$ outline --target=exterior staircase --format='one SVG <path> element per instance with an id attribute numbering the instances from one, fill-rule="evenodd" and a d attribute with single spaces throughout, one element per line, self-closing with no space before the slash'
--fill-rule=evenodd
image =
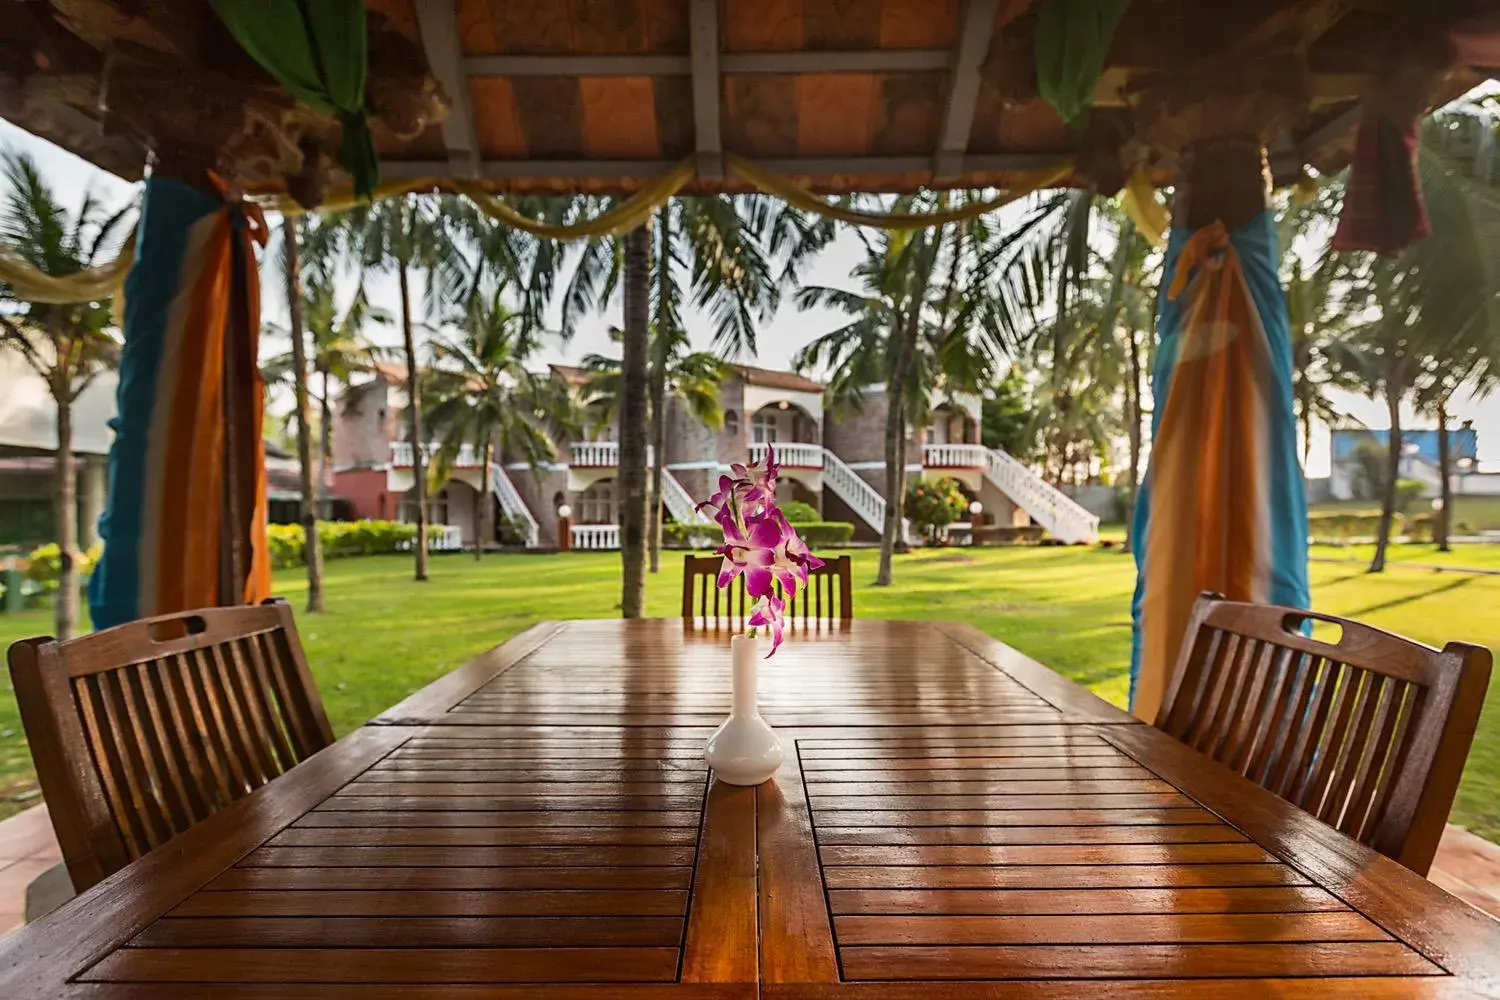
<path id="1" fill-rule="evenodd" d="M 673 475 L 669 469 L 663 469 L 662 491 L 663 500 L 672 519 L 681 524 L 710 524 L 710 520 L 699 511 L 693 498 Z"/>
<path id="2" fill-rule="evenodd" d="M 831 451 L 825 448 L 823 452 L 823 481 L 825 488 L 830 489 L 868 525 L 878 533 L 884 530 L 886 506 L 884 498 L 867 482 Z"/>
<path id="3" fill-rule="evenodd" d="M 507 516 L 521 519 L 525 526 L 525 543 L 528 548 L 537 547 L 540 541 L 540 526 L 530 511 L 505 470 L 499 463 L 491 463 L 490 468 L 490 480 L 492 492 L 499 502 L 500 508 Z"/>
<path id="4" fill-rule="evenodd" d="M 992 449 L 988 451 L 984 475 L 1013 502 L 1056 538 L 1067 544 L 1093 544 L 1098 542 L 1099 518 L 1044 480 L 1023 463 L 1002 450 Z"/>

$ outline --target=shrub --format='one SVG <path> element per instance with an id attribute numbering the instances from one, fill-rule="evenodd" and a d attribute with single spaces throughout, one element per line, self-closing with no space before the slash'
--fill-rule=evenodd
<path id="1" fill-rule="evenodd" d="M 1034 544 L 1042 541 L 1046 529 L 1038 525 L 1017 526 L 987 525 L 973 529 L 973 544 L 981 546 L 989 545 Z"/>
<path id="2" fill-rule="evenodd" d="M 819 522 L 821 517 L 818 511 L 811 505 L 798 500 L 778 501 L 779 507 L 789 523 L 796 525 Z"/>
<path id="3" fill-rule="evenodd" d="M 56 590 L 61 569 L 61 549 L 56 543 L 48 543 L 32 551 L 29 556 L 29 564 L 26 575 L 44 591 Z M 78 552 L 74 565 L 76 576 L 79 581 L 86 580 L 100 556 L 103 548 L 97 544 L 86 551 Z"/>
<path id="4" fill-rule="evenodd" d="M 348 522 L 317 522 L 318 537 L 324 560 L 396 552 L 409 547 L 416 534 L 416 525 L 397 522 L 368 520 Z M 304 560 L 303 545 L 303 528 L 299 525 L 271 525 L 268 529 L 270 555 L 273 568 L 284 568 L 302 564 Z"/>
<path id="5" fill-rule="evenodd" d="M 1308 517 L 1310 538 L 1315 542 L 1329 542 L 1342 543 L 1358 538 L 1372 538 L 1378 535 L 1380 516 L 1378 511 L 1336 511 L 1311 513 Z M 1405 520 L 1398 512 L 1394 519 L 1392 527 L 1393 536 L 1402 534 L 1405 526 Z"/>
<path id="6" fill-rule="evenodd" d="M 852 522 L 812 522 L 797 524 L 796 529 L 800 537 L 813 549 L 815 554 L 820 547 L 835 547 L 845 545 L 853 538 L 855 526 Z"/>
<path id="7" fill-rule="evenodd" d="M 1426 490 L 1425 485 L 1419 481 L 1410 479 L 1398 479 L 1396 489 L 1396 510 L 1404 513 L 1408 512 L 1413 505 L 1422 498 Z"/>
<path id="8" fill-rule="evenodd" d="M 670 522 L 663 525 L 663 538 L 665 543 L 674 547 L 697 549 L 712 549 L 722 544 L 722 532 L 717 524 L 686 524 Z M 820 547 L 831 547 L 845 545 L 852 539 L 855 526 L 849 522 L 827 522 L 815 521 L 798 523 L 796 529 L 799 535 L 815 552 Z"/>
<path id="9" fill-rule="evenodd" d="M 1410 541 L 1422 542 L 1434 542 L 1436 521 L 1434 513 L 1422 513 L 1407 518 L 1405 534 Z"/>
<path id="10" fill-rule="evenodd" d="M 698 550 L 714 548 L 722 544 L 722 534 L 718 524 L 690 524 L 675 522 L 667 522 L 662 524 L 663 541 L 664 545 Z"/>
<path id="11" fill-rule="evenodd" d="M 906 515 L 911 524 L 921 529 L 929 541 L 936 541 L 940 529 L 960 519 L 967 509 L 968 500 L 961 490 L 959 482 L 951 478 L 944 478 L 931 482 L 912 482 L 907 490 L 905 508 Z"/>

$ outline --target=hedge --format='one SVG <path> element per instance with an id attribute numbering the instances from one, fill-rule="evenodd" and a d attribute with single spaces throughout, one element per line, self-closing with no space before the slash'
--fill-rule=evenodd
<path id="1" fill-rule="evenodd" d="M 54 542 L 39 547 L 30 553 L 26 572 L 27 578 L 38 584 L 41 590 L 48 592 L 56 589 L 61 568 L 60 547 Z M 85 552 L 80 552 L 74 560 L 75 577 L 81 581 L 87 578 L 102 552 L 102 545 L 96 544 Z"/>
<path id="2" fill-rule="evenodd" d="M 672 545 L 697 549 L 714 548 L 722 543 L 722 536 L 717 525 L 687 524 L 673 522 L 662 524 L 663 540 Z M 815 551 L 820 547 L 845 545 L 852 539 L 855 527 L 852 522 L 815 522 L 796 523 L 795 528 L 800 537 Z"/>
<path id="3" fill-rule="evenodd" d="M 407 523 L 369 520 L 348 522 L 317 522 L 317 531 L 323 559 L 332 559 L 399 552 L 408 549 L 416 534 L 416 525 Z M 271 561 L 273 568 L 284 568 L 303 564 L 304 531 L 301 525 L 269 525 L 268 532 Z"/>
<path id="4" fill-rule="evenodd" d="M 986 525 L 971 529 L 973 544 L 978 546 L 1006 544 L 1036 543 L 1042 541 L 1045 529 L 1039 525 L 1017 526 Z"/>

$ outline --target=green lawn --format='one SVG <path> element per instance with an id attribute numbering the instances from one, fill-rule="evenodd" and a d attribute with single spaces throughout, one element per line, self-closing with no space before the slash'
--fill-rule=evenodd
<path id="1" fill-rule="evenodd" d="M 617 615 L 618 556 L 606 552 L 565 555 L 500 555 L 477 564 L 466 556 L 436 557 L 430 583 L 412 583 L 407 557 L 376 557 L 328 563 L 328 611 L 318 616 L 298 615 L 305 646 L 336 731 L 345 733 L 422 685 L 541 619 Z M 863 617 L 963 620 L 972 623 L 1120 704 L 1125 700 L 1130 627 L 1128 607 L 1134 576 L 1132 559 L 1118 549 L 1016 548 L 919 551 L 898 561 L 894 588 L 871 588 L 876 555 L 868 549 L 854 552 L 857 614 Z M 1358 564 L 1317 563 L 1311 569 L 1317 608 L 1365 620 L 1434 644 L 1461 638 L 1500 649 L 1500 617 L 1484 610 L 1500 607 L 1500 577 L 1400 568 L 1372 578 Z M 1493 839 L 1500 839 L 1500 689 L 1492 689 L 1454 819 Z M 33 774 L 7 679 L 0 701 L 0 817 L 36 801 Z M 670 553 L 664 571 L 649 582 L 648 614 L 675 615 L 679 601 L 680 556 Z M 48 611 L 0 616 L 0 644 L 50 629 Z M 1500 548 L 1473 548 L 1451 556 L 1457 565 L 1500 566 Z M 298 569 L 278 574 L 279 590 L 298 606 L 306 588 Z M 1431 546 L 1397 547 L 1397 562 L 1435 562 Z"/>

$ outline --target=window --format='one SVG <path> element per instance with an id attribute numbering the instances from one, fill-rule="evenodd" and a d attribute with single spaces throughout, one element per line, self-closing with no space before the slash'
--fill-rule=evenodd
<path id="1" fill-rule="evenodd" d="M 428 497 L 427 502 L 429 524 L 447 524 L 449 515 L 448 494 L 446 488 L 434 496 Z M 406 523 L 415 523 L 417 519 L 417 508 L 414 489 L 403 495 L 398 514 L 399 520 Z"/>
<path id="2" fill-rule="evenodd" d="M 617 522 L 615 498 L 615 481 L 611 479 L 596 482 L 580 494 L 576 506 L 574 521 L 579 524 L 612 524 Z"/>
<path id="3" fill-rule="evenodd" d="M 727 410 L 724 416 L 724 428 L 725 432 L 731 435 L 737 435 L 740 431 L 739 414 L 734 410 Z"/>
<path id="4" fill-rule="evenodd" d="M 779 422 L 777 414 L 773 412 L 762 411 L 757 413 L 753 418 L 752 431 L 752 442 L 757 443 L 776 443 L 779 439 Z"/>

